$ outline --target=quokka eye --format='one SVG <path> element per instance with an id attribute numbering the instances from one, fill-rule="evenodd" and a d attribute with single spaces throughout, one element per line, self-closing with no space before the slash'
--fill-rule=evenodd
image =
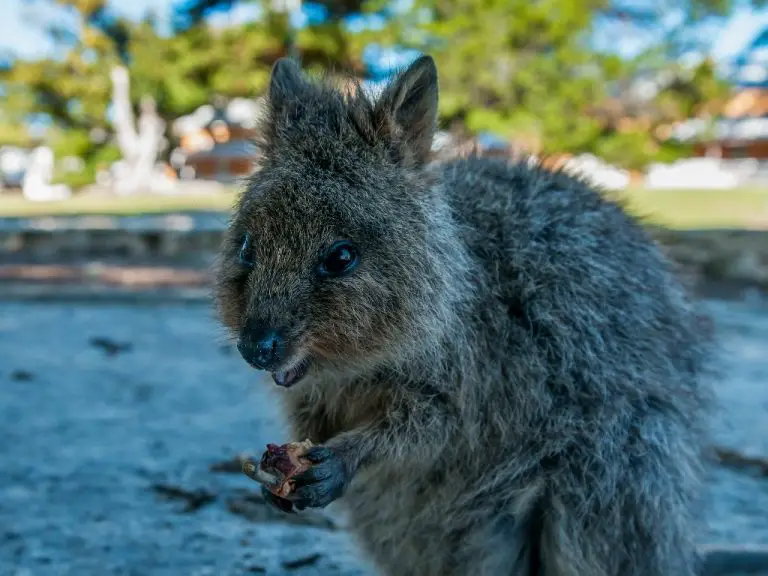
<path id="1" fill-rule="evenodd" d="M 249 234 L 245 232 L 243 239 L 240 250 L 239 249 L 238 259 L 240 264 L 247 267 L 252 267 L 255 265 L 252 254 L 251 238 Z"/>
<path id="2" fill-rule="evenodd" d="M 325 253 L 321 262 L 318 268 L 318 274 L 322 277 L 337 277 L 346 275 L 352 272 L 357 266 L 359 262 L 359 253 L 355 247 L 351 242 L 345 240 L 339 241 L 330 246 Z"/>

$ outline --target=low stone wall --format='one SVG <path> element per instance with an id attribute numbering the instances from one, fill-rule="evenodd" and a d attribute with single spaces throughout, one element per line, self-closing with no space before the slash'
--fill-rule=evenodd
<path id="1" fill-rule="evenodd" d="M 79 262 L 99 260 L 146 264 L 171 262 L 189 265 L 206 266 L 212 263 L 221 241 L 222 232 L 218 230 L 195 230 L 187 231 L 173 230 L 85 229 L 65 230 L 57 229 L 51 231 L 33 230 L 0 231 L 0 257 L 6 263 L 38 263 Z"/>
<path id="2" fill-rule="evenodd" d="M 665 229 L 652 229 L 652 234 L 663 247 L 668 257 L 678 265 L 683 273 L 698 284 L 709 283 L 768 290 L 768 231 L 734 230 L 713 230 L 681 231 Z"/>
<path id="3" fill-rule="evenodd" d="M 90 226 L 51 226 L 42 227 L 26 226 L 0 227 L 0 264 L 5 265 L 85 264 L 95 262 L 127 266 L 159 266 L 206 269 L 212 264 L 220 244 L 224 221 L 220 218 L 211 225 L 162 228 L 154 226 L 139 226 L 127 224 L 122 228 L 104 226 L 101 220 Z M 715 283 L 727 286 L 768 290 L 768 231 L 701 230 L 697 231 L 679 231 L 664 229 L 652 229 L 652 234 L 661 244 L 669 256 L 696 285 Z M 9 281 L 7 273 L 4 277 L 0 272 L 0 282 Z"/>

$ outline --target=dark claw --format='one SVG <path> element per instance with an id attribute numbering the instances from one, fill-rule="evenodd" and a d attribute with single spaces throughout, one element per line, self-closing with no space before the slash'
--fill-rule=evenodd
<path id="1" fill-rule="evenodd" d="M 326 480 L 331 476 L 333 472 L 329 466 L 316 464 L 309 468 L 307 470 L 293 478 L 293 483 L 296 488 Z"/>
<path id="2" fill-rule="evenodd" d="M 261 485 L 261 493 L 266 502 L 286 513 L 296 514 L 293 508 L 293 502 L 275 495 L 265 486 Z"/>
<path id="3" fill-rule="evenodd" d="M 343 495 L 349 482 L 349 475 L 346 465 L 340 456 L 334 450 L 324 447 L 314 447 L 304 456 L 314 464 L 311 468 L 294 478 L 294 486 L 292 502 L 296 509 L 301 510 L 308 508 L 323 508 Z"/>
<path id="4" fill-rule="evenodd" d="M 307 451 L 304 455 L 304 458 L 308 459 L 311 463 L 317 464 L 330 459 L 336 457 L 336 453 L 332 449 L 322 446 L 314 446 Z"/>

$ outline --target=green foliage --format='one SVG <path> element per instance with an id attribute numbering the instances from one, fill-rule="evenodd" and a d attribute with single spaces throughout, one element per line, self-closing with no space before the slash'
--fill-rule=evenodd
<path id="1" fill-rule="evenodd" d="M 31 115 L 43 115 L 52 119 L 53 125 L 44 142 L 52 147 L 57 159 L 67 156 L 79 156 L 85 163 L 85 169 L 82 173 L 54 174 L 55 179 L 77 187 L 93 182 L 98 165 L 108 152 L 114 158 L 114 147 L 92 141 L 89 135 L 92 129 L 108 130 L 107 112 L 111 96 L 110 68 L 121 60 L 120 51 L 124 45 L 125 22 L 107 18 L 105 0 L 55 0 L 60 4 L 81 14 L 82 33 L 77 41 L 70 43 L 68 35 L 54 29 L 50 31 L 53 37 L 60 38 L 60 57 L 42 60 L 17 61 L 8 69 L 0 73 L 0 85 L 8 96 L 0 105 L 0 115 L 10 117 L 17 128 Z M 0 128 L 0 145 L 19 142 L 18 133 L 7 132 Z M 37 144 L 27 135 L 25 146 Z"/>
<path id="2" fill-rule="evenodd" d="M 47 142 L 51 147 L 58 162 L 54 173 L 53 182 L 58 183 L 63 183 L 75 188 L 81 187 L 93 183 L 98 171 L 108 169 L 110 164 L 120 159 L 119 149 L 112 143 L 97 145 L 93 143 L 87 131 L 75 129 L 64 130 L 60 129 L 54 129 L 48 134 Z M 84 166 L 83 170 L 79 172 L 64 172 L 60 161 L 67 156 L 75 156 L 83 160 Z"/>
<path id="3" fill-rule="evenodd" d="M 35 99 L 28 91 L 21 89 L 15 89 L 8 86 L 3 86 L 5 92 L 0 103 L 0 146 L 7 145 L 25 147 L 31 146 L 33 142 L 31 136 L 24 126 L 23 122 L 27 114 L 35 109 Z M 0 83 L 2 80 L 2 73 L 0 73 Z"/>
<path id="4" fill-rule="evenodd" d="M 728 88 L 715 75 L 714 66 L 706 60 L 691 70 L 681 66 L 674 56 L 691 44 L 682 44 L 686 33 L 702 20 L 727 13 L 733 8 L 727 0 L 643 3 L 602 0 L 542 0 L 538 2 L 511 2 L 507 0 L 415 0 L 412 14 L 393 22 L 380 35 L 383 42 L 396 43 L 431 53 L 436 58 L 441 76 L 440 112 L 447 126 L 462 126 L 472 132 L 487 131 L 547 154 L 562 152 L 592 152 L 626 168 L 642 168 L 647 162 L 688 152 L 656 141 L 654 126 L 690 117 L 706 104 L 727 94 Z M 682 24 L 650 52 L 628 61 L 595 49 L 593 41 L 598 22 L 604 30 L 620 23 L 642 29 L 661 28 L 661 22 L 674 8 L 686 15 Z M 664 73 L 672 77 L 656 95 L 639 102 L 632 92 L 632 79 L 640 75 L 659 78 Z M 623 127 L 628 117 L 643 120 L 644 129 Z M 608 117 L 593 114 L 597 109 L 610 104 L 614 112 Z M 415 16 L 426 12 L 432 15 L 429 23 L 420 24 Z"/>
<path id="5" fill-rule="evenodd" d="M 93 178 L 98 165 L 117 155 L 113 145 L 91 141 L 89 135 L 94 129 L 111 131 L 107 115 L 111 95 L 110 68 L 120 61 L 130 67 L 132 100 L 136 103 L 143 94 L 153 95 L 166 124 L 219 96 L 252 97 L 265 92 L 272 63 L 294 49 L 308 69 L 350 70 L 362 76 L 361 54 L 367 43 L 396 44 L 431 53 L 438 61 L 441 83 L 440 114 L 446 126 L 470 133 L 486 131 L 523 143 L 545 153 L 594 152 L 619 165 L 638 168 L 650 161 L 669 159 L 688 151 L 657 142 L 655 127 L 696 114 L 722 100 L 728 92 L 707 60 L 692 68 L 683 68 L 674 57 L 690 44 L 694 24 L 731 12 L 732 0 L 661 0 L 652 3 L 629 0 L 541 0 L 532 3 L 506 0 L 415 0 L 410 12 L 393 14 L 384 0 L 325 0 L 331 19 L 291 32 L 286 15 L 274 12 L 266 0 L 260 2 L 264 17 L 241 26 L 214 30 L 203 18 L 213 8 L 237 4 L 239 0 L 187 0 L 179 11 L 179 24 L 171 36 L 159 35 L 150 16 L 138 24 L 114 16 L 106 0 L 50 0 L 80 14 L 82 33 L 76 37 L 51 29 L 52 36 L 60 39 L 59 58 L 36 61 L 18 61 L 0 73 L 0 143 L 30 144 L 30 139 L 18 125 L 31 114 L 47 114 L 56 126 L 48 138 L 58 156 L 76 154 L 85 159 L 87 168 L 82 178 Z M 685 17 L 655 48 L 630 61 L 596 50 L 593 40 L 596 31 L 630 23 L 639 29 L 656 30 L 673 8 Z M 629 80 L 641 74 L 652 75 L 671 72 L 671 79 L 657 95 L 640 103 L 632 97 Z M 363 11 L 389 15 L 388 24 L 382 29 L 351 34 L 341 17 Z M 626 128 L 623 118 L 643 120 Z"/>

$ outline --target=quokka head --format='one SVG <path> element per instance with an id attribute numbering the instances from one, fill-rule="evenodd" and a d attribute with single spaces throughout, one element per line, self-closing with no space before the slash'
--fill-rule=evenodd
<path id="1" fill-rule="evenodd" d="M 422 340 L 439 314 L 443 273 L 435 255 L 441 235 L 439 190 L 430 179 L 428 167 L 436 121 L 438 97 L 437 71 L 431 56 L 422 56 L 392 81 L 375 100 L 358 89 L 343 92 L 322 81 L 310 81 L 293 61 L 281 58 L 273 67 L 268 91 L 267 108 L 259 130 L 261 155 L 258 167 L 241 196 L 228 229 L 217 266 L 215 296 L 220 319 L 236 339 L 241 356 L 255 368 L 271 372 L 277 385 L 290 387 L 309 373 L 329 370 L 362 370 L 396 357 Z"/>

